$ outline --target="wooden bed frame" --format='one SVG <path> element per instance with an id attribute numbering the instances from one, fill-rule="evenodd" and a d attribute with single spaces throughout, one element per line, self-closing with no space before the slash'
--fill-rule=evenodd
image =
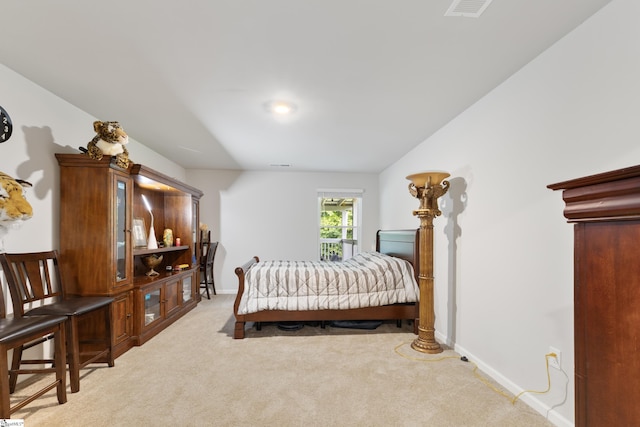
<path id="1" fill-rule="evenodd" d="M 386 305 L 385 306 L 354 309 L 336 310 L 311 310 L 299 311 L 269 310 L 247 314 L 238 314 L 238 309 L 244 291 L 246 270 L 259 261 L 259 257 L 255 256 L 242 266 L 234 269 L 239 281 L 238 291 L 234 305 L 234 314 L 236 319 L 234 333 L 234 339 L 241 339 L 245 337 L 245 322 L 323 321 L 358 320 L 395 320 L 399 321 L 407 319 L 414 321 L 414 334 L 417 330 L 419 312 L 418 303 Z M 407 260 L 413 265 L 416 279 L 418 279 L 419 257 L 418 230 L 379 230 L 376 235 L 376 251 Z"/>

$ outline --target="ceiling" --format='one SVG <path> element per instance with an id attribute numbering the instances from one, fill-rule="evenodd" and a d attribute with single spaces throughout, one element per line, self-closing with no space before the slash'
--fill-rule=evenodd
<path id="1" fill-rule="evenodd" d="M 130 137 L 188 169 L 220 169 L 379 172 L 412 149 L 610 1 L 606 0 L 494 0 L 479 18 L 444 16 L 453 0 L 135 0 L 112 0 L 100 3 L 75 0 L 2 1 L 0 32 L 0 62 L 98 119 L 106 121 L 119 121 Z M 287 100 L 298 106 L 293 115 L 277 118 L 264 107 L 272 100 Z M 93 137 L 92 123 L 78 124 L 87 128 L 87 140 L 76 142 L 81 147 Z M 133 150 L 130 158 L 139 162 Z"/>

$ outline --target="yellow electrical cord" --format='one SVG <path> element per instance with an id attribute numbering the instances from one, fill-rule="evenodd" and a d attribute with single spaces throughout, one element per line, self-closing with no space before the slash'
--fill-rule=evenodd
<path id="1" fill-rule="evenodd" d="M 547 379 L 548 385 L 547 389 L 543 391 L 529 390 L 525 390 L 521 392 L 513 397 L 502 390 L 498 389 L 485 378 L 478 373 L 478 365 L 468 360 L 462 360 L 473 365 L 474 365 L 473 373 L 478 379 L 494 391 L 509 400 L 513 405 L 524 393 L 529 393 L 544 394 L 550 391 L 551 387 L 551 382 L 549 368 L 549 357 L 557 357 L 556 353 L 549 353 L 545 355 Z M 394 351 L 399 355 L 409 360 L 423 362 L 436 362 L 448 359 L 462 359 L 458 356 L 444 356 L 437 358 L 432 358 L 428 359 L 409 356 L 399 351 L 400 348 L 409 343 L 401 343 L 395 347 Z"/>

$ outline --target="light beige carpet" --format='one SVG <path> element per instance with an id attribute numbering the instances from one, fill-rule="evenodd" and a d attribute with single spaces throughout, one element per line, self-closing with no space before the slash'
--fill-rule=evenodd
<path id="1" fill-rule="evenodd" d="M 408 325 L 399 330 L 394 323 L 385 324 L 374 331 L 364 331 L 306 326 L 297 332 L 282 332 L 274 325 L 265 325 L 261 331 L 249 330 L 244 340 L 233 340 L 232 295 L 220 295 L 201 302 L 198 307 L 143 346 L 134 348 L 117 359 L 113 368 L 99 366 L 83 371 L 80 393 L 68 394 L 68 403 L 59 406 L 53 391 L 14 414 L 13 418 L 24 418 L 26 427 L 47 426 L 492 426 L 551 426 L 542 416 L 520 401 L 514 405 L 477 379 L 473 373 L 473 365 L 459 360 L 459 356 L 449 349 L 440 355 L 424 355 L 413 350 L 407 345 L 415 338 Z M 430 362 L 417 361 L 398 355 L 395 349 L 399 344 L 402 353 L 414 358 L 434 360 L 449 356 L 453 358 Z"/>

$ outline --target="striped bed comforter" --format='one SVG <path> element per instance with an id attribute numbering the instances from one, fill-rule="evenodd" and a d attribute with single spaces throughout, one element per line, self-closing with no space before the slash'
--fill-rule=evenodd
<path id="1" fill-rule="evenodd" d="M 419 293 L 412 266 L 407 261 L 376 252 L 360 253 L 345 261 L 339 262 L 317 261 L 261 261 L 252 266 L 245 274 L 245 288 L 238 310 L 238 314 L 247 314 L 267 310 L 312 310 L 335 309 L 339 310 L 379 306 L 398 303 L 417 302 Z"/>

